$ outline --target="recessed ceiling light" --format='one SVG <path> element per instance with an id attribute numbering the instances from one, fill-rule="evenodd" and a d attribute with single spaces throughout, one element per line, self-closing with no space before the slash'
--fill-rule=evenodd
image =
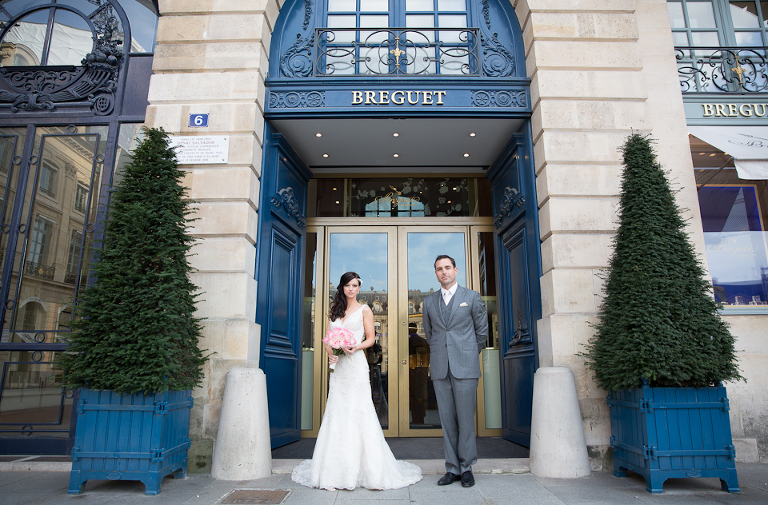
<path id="1" fill-rule="evenodd" d="M 399 154 L 395 153 L 394 155 L 393 153 L 393 157 L 397 158 L 398 156 L 399 158 Z"/>
<path id="2" fill-rule="evenodd" d="M 341 202 L 339 201 L 335 201 L 336 204 L 339 204 Z"/>
<path id="3" fill-rule="evenodd" d="M 322 137 L 322 133 L 319 133 L 319 132 L 314 135 L 317 137 Z"/>
<path id="4" fill-rule="evenodd" d="M 464 153 L 464 155 L 463 155 L 465 158 L 470 156 L 470 154 L 468 153 Z"/>
<path id="5" fill-rule="evenodd" d="M 477 134 L 473 132 L 468 135 L 471 137 L 475 137 L 476 135 Z"/>
<path id="6" fill-rule="evenodd" d="M 338 189 L 335 187 L 332 189 L 335 191 Z"/>
<path id="7" fill-rule="evenodd" d="M 701 152 L 697 154 L 701 155 L 705 155 L 707 153 Z"/>
<path id="8" fill-rule="evenodd" d="M 456 191 L 459 189 L 456 187 L 451 188 L 455 191 Z"/>
<path id="9" fill-rule="evenodd" d="M 325 158 L 327 158 L 330 156 L 326 153 L 325 152 L 322 156 Z"/>
<path id="10" fill-rule="evenodd" d="M 716 156 L 716 153 L 712 153 L 708 156 L 712 157 Z"/>
<path id="11" fill-rule="evenodd" d="M 393 137 L 399 137 L 399 133 L 395 132 L 394 134 L 393 132 Z"/>
<path id="12" fill-rule="evenodd" d="M 449 200 L 449 201 L 446 202 L 449 204 L 453 203 Z"/>

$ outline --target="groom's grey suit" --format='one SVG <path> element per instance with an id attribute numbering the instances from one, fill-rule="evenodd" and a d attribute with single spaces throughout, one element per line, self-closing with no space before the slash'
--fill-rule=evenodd
<path id="1" fill-rule="evenodd" d="M 485 306 L 478 292 L 459 286 L 446 307 L 440 289 L 427 297 L 422 311 L 425 336 L 430 346 L 430 373 L 434 387 L 443 431 L 446 465 L 446 471 L 459 475 L 469 470 L 477 460 L 475 425 L 476 395 L 478 380 L 481 376 L 479 354 L 485 346 L 488 335 L 488 324 Z"/>

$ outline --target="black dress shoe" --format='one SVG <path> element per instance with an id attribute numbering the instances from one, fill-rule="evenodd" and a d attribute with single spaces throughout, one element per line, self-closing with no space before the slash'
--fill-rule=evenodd
<path id="1" fill-rule="evenodd" d="M 458 475 L 451 472 L 447 472 L 444 476 L 440 478 L 437 484 L 441 486 L 452 484 L 452 483 L 461 479 L 461 476 Z"/>
<path id="2" fill-rule="evenodd" d="M 475 482 L 473 475 L 471 470 L 469 470 L 462 473 L 461 478 L 461 483 L 462 487 L 470 487 L 474 486 Z"/>

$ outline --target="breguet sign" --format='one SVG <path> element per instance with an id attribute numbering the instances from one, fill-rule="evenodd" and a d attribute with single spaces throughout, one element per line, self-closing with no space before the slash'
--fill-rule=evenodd
<path id="1" fill-rule="evenodd" d="M 688 125 L 768 125 L 768 101 L 754 99 L 757 97 L 740 97 L 736 99 L 730 97 L 719 99 L 711 97 L 697 97 L 692 99 L 684 96 L 684 104 Z"/>
<path id="2" fill-rule="evenodd" d="M 328 79 L 320 86 L 311 81 L 296 83 L 268 82 L 267 106 L 265 112 L 272 117 L 305 116 L 314 112 L 321 113 L 354 114 L 364 110 L 366 114 L 388 115 L 395 111 L 398 116 L 453 113 L 480 113 L 484 115 L 498 113 L 508 116 L 530 116 L 530 97 L 526 81 L 522 83 L 497 82 L 467 83 L 437 88 L 432 84 L 411 82 L 371 87 L 362 82 L 339 82 Z"/>
<path id="3" fill-rule="evenodd" d="M 764 117 L 768 112 L 768 103 L 703 103 L 701 105 L 703 109 L 703 117 Z"/>

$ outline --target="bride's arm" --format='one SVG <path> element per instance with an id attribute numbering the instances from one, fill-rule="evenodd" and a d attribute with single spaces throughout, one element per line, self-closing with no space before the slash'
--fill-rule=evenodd
<path id="1" fill-rule="evenodd" d="M 360 343 L 355 345 L 350 348 L 351 350 L 350 354 L 358 350 L 369 348 L 375 343 L 375 335 L 373 314 L 370 308 L 367 305 L 362 308 L 363 314 L 363 323 L 365 335 L 365 339 Z"/>
<path id="2" fill-rule="evenodd" d="M 329 357 L 329 364 L 332 364 L 337 362 L 339 357 L 333 354 L 333 349 L 328 345 L 324 343 L 323 344 L 323 345 Z M 328 319 L 327 324 L 327 328 L 331 329 L 330 328 L 330 323 L 331 323 L 330 319 Z"/>

